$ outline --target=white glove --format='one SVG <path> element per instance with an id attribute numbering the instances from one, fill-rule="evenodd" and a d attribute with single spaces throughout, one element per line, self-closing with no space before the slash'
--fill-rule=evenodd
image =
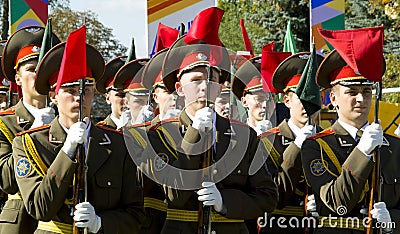
<path id="1" fill-rule="evenodd" d="M 223 205 L 222 197 L 219 191 L 216 187 L 215 183 L 211 182 L 203 182 L 202 185 L 203 188 L 198 191 L 197 194 L 199 195 L 198 200 L 204 203 L 202 204 L 208 206 L 213 206 L 215 211 L 218 212 L 222 211 Z"/>
<path id="2" fill-rule="evenodd" d="M 297 135 L 295 140 L 294 141 L 294 145 L 295 143 L 298 148 L 301 148 L 303 143 L 306 139 L 314 134 L 315 134 L 314 127 L 314 125 L 307 125 L 300 129 L 300 133 Z"/>
<path id="3" fill-rule="evenodd" d="M 316 217 L 320 216 L 319 215 L 317 211 L 316 213 L 316 203 L 314 194 L 307 196 L 307 200 L 308 200 L 306 204 L 307 211 L 310 212 L 311 216 Z"/>
<path id="4" fill-rule="evenodd" d="M 263 120 L 258 122 L 254 129 L 257 133 L 257 135 L 260 135 L 268 130 L 272 128 L 272 122 L 268 120 Z"/>
<path id="5" fill-rule="evenodd" d="M 30 127 L 31 129 L 34 128 L 42 126 L 46 124 L 49 124 L 55 117 L 55 111 L 54 109 L 50 107 L 46 107 L 46 108 L 39 109 L 38 113 L 34 116 L 34 121 L 31 127 Z"/>
<path id="6" fill-rule="evenodd" d="M 121 119 L 120 123 L 121 121 L 121 126 L 117 126 L 117 130 L 118 129 L 125 126 L 132 121 L 130 120 L 132 119 L 130 110 L 128 110 L 130 109 L 126 110 L 122 113 L 120 119 Z"/>
<path id="7" fill-rule="evenodd" d="M 374 210 L 373 208 L 370 212 L 372 216 L 372 218 L 376 219 L 377 221 L 381 223 L 385 223 L 385 225 L 380 225 L 386 227 L 390 227 L 392 222 L 391 219 L 389 211 L 387 210 L 385 202 L 379 202 L 374 204 Z M 383 229 L 388 231 L 391 229 L 389 228 L 385 229 Z"/>
<path id="8" fill-rule="evenodd" d="M 360 140 L 357 146 L 360 151 L 367 155 L 371 154 L 372 151 L 378 146 L 382 145 L 383 141 L 383 132 L 381 127 L 380 124 L 379 124 L 374 123 L 366 127 Z"/>
<path id="9" fill-rule="evenodd" d="M 89 202 L 83 202 L 76 205 L 73 219 L 76 221 L 76 226 L 80 228 L 88 228 L 88 231 L 92 233 L 97 233 L 101 227 L 101 219 L 100 217 L 96 215 L 94 208 Z"/>
<path id="10" fill-rule="evenodd" d="M 200 132 L 204 132 L 207 129 L 212 129 L 213 125 L 213 116 L 214 112 L 211 108 L 207 107 L 204 107 L 196 112 L 196 113 L 193 120 L 192 127 L 200 131 Z"/>
<path id="11" fill-rule="evenodd" d="M 395 134 L 400 137 L 400 126 L 399 124 L 397 128 L 394 132 L 394 134 Z"/>
<path id="12" fill-rule="evenodd" d="M 146 105 L 142 107 L 136 118 L 135 123 L 136 124 L 144 123 L 150 121 L 154 118 L 154 111 L 152 106 L 150 105 Z"/>
<path id="13" fill-rule="evenodd" d="M 163 117 L 163 120 L 166 119 L 172 118 L 178 116 L 180 114 L 181 110 L 179 109 L 168 109 Z"/>
<path id="14" fill-rule="evenodd" d="M 84 122 L 77 122 L 72 125 L 68 131 L 68 134 L 62 149 L 69 157 L 73 158 L 75 152 L 78 144 L 86 143 L 87 139 L 88 133 L 87 129 L 89 125 L 89 121 L 88 117 L 85 117 L 83 121 Z"/>

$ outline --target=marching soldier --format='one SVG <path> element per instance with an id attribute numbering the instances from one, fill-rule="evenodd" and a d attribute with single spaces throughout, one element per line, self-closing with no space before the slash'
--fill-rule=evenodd
<path id="1" fill-rule="evenodd" d="M 39 93 L 47 93 L 57 85 L 61 85 L 59 90 L 52 91 L 51 96 L 59 111 L 59 116 L 48 125 L 22 132 L 15 139 L 13 145 L 13 155 L 15 163 L 16 175 L 22 198 L 29 214 L 40 222 L 35 233 L 72 233 L 74 220 L 77 227 L 86 228 L 91 233 L 136 233 L 143 216 L 143 203 L 142 190 L 136 180 L 136 168 L 125 147 L 123 137 L 120 132 L 103 126 L 94 126 L 87 118 L 90 114 L 94 93 L 94 81 L 101 77 L 104 70 L 104 61 L 98 50 L 86 44 L 87 67 L 86 72 L 84 98 L 80 101 L 79 81 L 68 81 L 64 82 L 57 79 L 66 43 L 62 43 L 50 50 L 42 60 L 37 71 L 38 79 L 35 86 Z M 86 178 L 85 188 L 87 201 L 74 205 L 74 177 L 78 164 L 76 160 L 76 153 L 78 144 L 82 144 L 85 152 L 87 169 L 85 170 Z M 79 112 L 84 117 L 83 122 L 78 122 Z"/>
<path id="2" fill-rule="evenodd" d="M 153 160 L 154 174 L 163 186 L 168 203 L 167 217 L 161 233 L 198 233 L 199 228 L 203 230 L 211 230 L 217 233 L 248 233 L 244 220 L 262 215 L 264 211 L 272 211 L 276 203 L 276 187 L 264 167 L 252 175 L 249 174 L 249 168 L 256 151 L 258 142 L 255 132 L 243 123 L 233 123 L 217 114 L 211 108 L 206 105 L 208 97 L 210 102 L 214 102 L 221 90 L 221 84 L 229 77 L 230 65 L 229 56 L 225 48 L 205 43 L 203 39 L 195 38 L 194 33 L 189 30 L 188 34 L 177 40 L 167 53 L 163 66 L 163 83 L 170 92 L 176 92 L 185 99 L 185 107 L 179 117 L 163 124 L 164 132 L 157 132 L 155 126 L 149 130 L 149 140 L 157 154 Z M 209 8 L 200 13 L 195 19 L 192 28 L 196 28 L 199 36 L 203 27 L 219 23 L 222 16 L 223 11 L 217 8 Z M 217 35 L 218 27 L 207 34 L 207 41 L 221 45 Z M 211 155 L 210 159 L 213 165 L 207 169 L 203 165 L 207 153 Z M 216 138 L 210 145 L 208 139 L 212 139 L 213 134 Z M 205 215 L 208 206 L 211 212 Z M 203 222 L 198 219 L 202 217 Z"/>
<path id="3" fill-rule="evenodd" d="M 122 115 L 125 110 L 125 94 L 122 89 L 115 88 L 113 82 L 116 74 L 120 68 L 124 65 L 126 60 L 126 56 L 123 56 L 112 59 L 105 65 L 105 71 L 101 79 L 96 82 L 96 89 L 101 93 L 106 93 L 106 99 L 107 103 L 111 106 L 111 114 L 107 116 L 105 120 L 98 123 L 99 124 L 104 125 L 113 129 L 118 129 L 123 126 L 122 119 Z"/>
<path id="4" fill-rule="evenodd" d="M 144 58 L 130 61 L 121 67 L 116 74 L 113 82 L 115 88 L 122 89 L 125 94 L 126 104 L 129 109 L 127 113 L 131 113 L 129 115 L 123 114 L 123 127 L 127 124 L 130 126 L 136 124 L 143 124 L 147 122 L 152 120 L 154 116 L 153 109 L 149 100 L 149 90 L 144 87 L 141 83 L 141 77 L 143 70 L 143 68 L 147 63 L 150 59 Z"/>
<path id="5" fill-rule="evenodd" d="M 320 219 L 316 233 L 365 233 L 366 224 L 363 214 L 372 213 L 372 218 L 376 218 L 379 226 L 373 226 L 373 230 L 382 226 L 383 233 L 400 233 L 399 227 L 392 229 L 391 223 L 400 224 L 400 200 L 397 192 L 400 188 L 398 179 L 400 175 L 398 168 L 399 163 L 400 139 L 383 133 L 380 123 L 368 123 L 368 114 L 370 110 L 372 98 L 372 86 L 373 82 L 369 80 L 373 71 L 381 76 L 381 64 L 376 57 L 382 55 L 382 50 L 378 50 L 383 44 L 383 36 L 379 38 L 378 33 L 383 33 L 383 27 L 354 30 L 349 34 L 350 40 L 343 38 L 342 42 L 355 42 L 352 46 L 346 45 L 346 52 L 334 50 L 324 59 L 317 72 L 317 84 L 323 88 L 331 88 L 330 99 L 338 114 L 338 119 L 331 127 L 308 139 L 304 142 L 301 150 L 302 158 L 302 163 L 306 178 L 315 196 L 316 208 Z M 375 148 L 380 146 L 381 184 L 381 202 L 374 203 L 371 192 L 377 188 L 371 189 L 375 161 L 372 155 Z M 369 41 L 361 39 L 360 44 L 356 43 L 364 35 L 368 35 Z M 378 60 L 375 63 L 362 63 L 366 59 Z M 368 211 L 369 203 L 373 209 Z M 351 218 L 351 222 L 344 221 Z M 357 64 L 356 69 L 353 64 Z"/>
<path id="6" fill-rule="evenodd" d="M 18 84 L 22 89 L 23 98 L 11 109 L 0 113 L 0 140 L 1 148 L 0 152 L 1 158 L 1 173 L 2 177 L 1 189 L 5 192 L 9 194 L 8 199 L 0 215 L 0 233 L 31 233 L 36 229 L 37 221 L 28 214 L 25 209 L 19 193 L 17 183 L 15 179 L 14 163 L 12 156 L 12 142 L 16 134 L 32 127 L 37 127 L 49 123 L 54 117 L 54 109 L 47 107 L 45 109 L 47 94 L 40 94 L 35 90 L 34 85 L 37 78 L 35 72 L 37 64 L 44 33 L 44 28 L 35 26 L 21 29 L 14 33 L 8 40 L 4 48 L 2 56 L 2 64 L 3 72 L 7 79 Z M 53 42 L 59 43 L 59 39 L 53 34 Z"/>
<path id="7" fill-rule="evenodd" d="M 237 116 L 234 116 L 238 114 L 239 113 L 231 113 L 233 110 L 231 106 L 231 100 L 230 102 L 231 89 L 223 84 L 221 84 L 221 91 L 220 95 L 216 98 L 215 103 L 215 109 L 216 113 L 225 118 L 231 118 L 232 115 L 233 119 L 237 119 Z"/>
<path id="8" fill-rule="evenodd" d="M 272 79 L 272 83 L 275 89 L 284 93 L 283 102 L 289 110 L 291 118 L 283 120 L 277 127 L 271 129 L 259 136 L 261 143 L 269 153 L 266 164 L 278 188 L 279 199 L 277 208 L 268 218 L 268 226 L 262 229 L 260 233 L 278 233 L 282 232 L 282 227 L 272 220 L 277 220 L 282 217 L 288 220 L 292 217 L 297 217 L 300 221 L 305 215 L 304 203 L 307 193 L 307 186 L 305 182 L 302 167 L 300 150 L 302 145 L 306 138 L 322 130 L 313 124 L 309 124 L 309 118 L 302 103 L 296 93 L 296 89 L 311 52 L 302 52 L 292 55 L 279 64 L 274 73 Z M 288 223 L 285 223 L 287 231 L 295 233 L 305 233 L 304 227 L 289 227 Z M 318 56 L 318 62 L 322 62 L 322 56 Z M 316 114 L 310 118 L 315 120 Z"/>

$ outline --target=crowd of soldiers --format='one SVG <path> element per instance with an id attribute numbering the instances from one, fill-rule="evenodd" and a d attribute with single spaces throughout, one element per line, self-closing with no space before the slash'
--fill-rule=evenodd
<path id="1" fill-rule="evenodd" d="M 371 108 L 373 83 L 364 74 L 351 68 L 348 58 L 335 49 L 325 57 L 317 55 L 318 71 L 315 79 L 321 89 L 330 89 L 330 100 L 338 115 L 334 124 L 325 130 L 320 127 L 317 120 L 318 112 L 309 116 L 295 91 L 312 52 L 302 52 L 282 57 L 279 62 L 266 60 L 264 54 L 236 63 L 232 70 L 232 58 L 219 39 L 218 30 L 223 11 L 214 7 L 199 13 L 187 33 L 149 58 L 116 57 L 105 63 L 103 57 L 93 46 L 86 44 L 86 76 L 70 82 L 57 84 L 67 43 L 52 34 L 54 45 L 42 58 L 40 51 L 46 29 L 34 26 L 20 29 L 3 43 L 1 60 L 3 80 L 0 90 L 1 105 L 0 120 L 0 186 L 4 203 L 0 215 L 0 233 L 72 233 L 76 228 L 92 233 L 255 233 L 363 233 L 367 232 L 400 233 L 400 172 L 397 168 L 400 163 L 400 138 L 384 133 L 379 123 L 368 123 L 368 114 Z M 90 118 L 95 89 L 104 96 L 112 112 L 102 121 L 94 123 Z M 372 187 L 377 147 L 380 155 L 380 200 L 376 198 Z M 9 106 L 9 82 L 15 82 L 21 89 L 22 98 L 13 106 Z M 263 62 L 277 64 L 270 67 L 272 85 L 269 90 L 263 80 Z M 83 165 L 84 181 L 84 199 L 79 198 L 77 175 Z M 356 45 L 350 50 L 368 50 L 365 45 Z M 366 217 L 373 221 L 370 228 L 363 222 Z M 278 93 L 282 94 L 282 103 L 276 103 Z M 246 115 L 242 116 L 239 108 L 246 109 Z M 78 160 L 83 153 L 85 160 Z"/>

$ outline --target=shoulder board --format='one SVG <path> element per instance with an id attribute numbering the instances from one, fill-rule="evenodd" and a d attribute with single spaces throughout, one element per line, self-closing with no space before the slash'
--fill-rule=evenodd
<path id="1" fill-rule="evenodd" d="M 105 130 L 110 132 L 114 132 L 121 135 L 123 134 L 122 131 L 123 130 L 118 130 L 108 127 L 105 125 L 98 125 L 98 124 L 95 126 L 103 130 Z"/>
<path id="2" fill-rule="evenodd" d="M 151 130 L 155 130 L 162 124 L 169 122 L 179 122 L 179 118 L 177 117 L 171 117 L 173 118 L 169 118 L 158 122 L 149 129 Z"/>
<path id="3" fill-rule="evenodd" d="M 276 134 L 280 132 L 280 128 L 278 126 L 273 128 L 272 128 L 258 136 L 259 139 L 260 137 L 260 139 L 267 136 L 274 134 Z"/>
<path id="4" fill-rule="evenodd" d="M 9 115 L 11 115 L 15 114 L 15 109 L 13 108 L 14 109 L 10 109 L 0 112 L 0 116 Z"/>
<path id="5" fill-rule="evenodd" d="M 134 125 L 127 127 L 129 128 L 144 127 L 146 127 L 150 125 L 151 123 L 151 121 L 146 121 L 148 122 L 133 124 Z"/>
<path id="6" fill-rule="evenodd" d="M 101 125 L 105 125 L 107 123 L 104 121 L 100 121 L 95 125 L 97 126 Z"/>
<path id="7" fill-rule="evenodd" d="M 308 138 L 309 139 L 313 140 L 319 138 L 329 135 L 333 134 L 335 133 L 333 129 L 332 128 L 328 128 Z"/>
<path id="8" fill-rule="evenodd" d="M 51 125 L 49 124 L 45 124 L 47 125 L 43 125 L 39 127 L 31 129 L 17 133 L 16 136 L 20 136 L 27 133 L 30 133 L 45 129 L 50 128 Z"/>
<path id="9" fill-rule="evenodd" d="M 234 119 L 229 119 L 229 121 L 232 125 L 233 124 L 249 127 L 249 128 L 251 127 L 247 124 L 241 121 Z"/>

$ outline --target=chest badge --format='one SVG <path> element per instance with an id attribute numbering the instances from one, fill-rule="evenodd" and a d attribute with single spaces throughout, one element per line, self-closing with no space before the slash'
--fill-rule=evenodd
<path id="1" fill-rule="evenodd" d="M 326 172 L 326 167 L 324 166 L 327 166 L 327 162 L 326 161 L 322 162 L 322 159 L 315 159 L 311 161 L 310 165 L 310 169 L 311 173 L 315 176 L 320 176 Z"/>
<path id="2" fill-rule="evenodd" d="M 16 165 L 16 173 L 18 177 L 23 177 L 27 175 L 30 171 L 31 169 L 31 165 L 29 161 L 25 158 L 20 158 L 22 159 L 19 159 Z"/>

